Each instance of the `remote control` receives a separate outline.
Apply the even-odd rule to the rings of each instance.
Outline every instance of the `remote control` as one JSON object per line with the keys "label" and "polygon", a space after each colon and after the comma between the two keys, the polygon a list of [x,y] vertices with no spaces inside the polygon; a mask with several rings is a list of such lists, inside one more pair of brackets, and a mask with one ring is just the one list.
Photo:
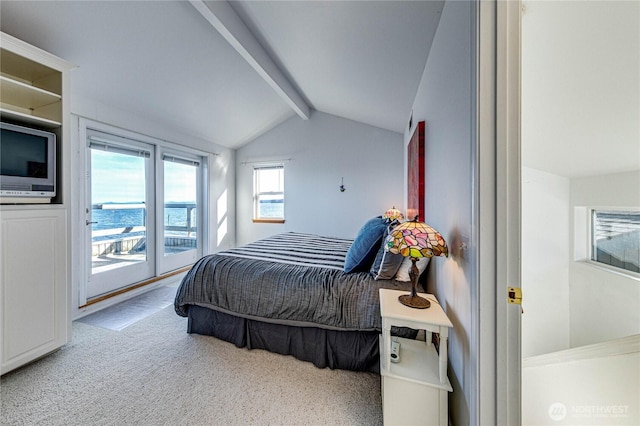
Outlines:
{"label": "remote control", "polygon": [[400,347],[401,347],[400,343],[396,341],[392,341],[391,344],[390,357],[391,362],[398,363],[400,360]]}

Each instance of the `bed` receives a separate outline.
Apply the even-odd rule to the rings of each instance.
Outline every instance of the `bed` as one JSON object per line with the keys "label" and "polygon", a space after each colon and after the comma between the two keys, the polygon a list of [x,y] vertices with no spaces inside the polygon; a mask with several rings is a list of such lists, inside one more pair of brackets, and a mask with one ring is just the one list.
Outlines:
{"label": "bed", "polygon": [[[181,282],[176,295],[175,308],[177,314],[188,318],[188,332],[213,336],[250,349],[263,349],[311,362],[318,367],[379,372],[379,354],[378,339],[381,328],[378,289],[383,288],[410,290],[410,283],[393,279],[381,279],[379,274],[372,273],[372,262],[379,268],[382,238],[388,229],[381,218],[374,218],[377,229],[364,247],[359,247],[366,224],[354,240],[291,232],[276,235],[239,247],[203,257],[190,270]],[[353,268],[353,251],[359,248],[362,262]]]}

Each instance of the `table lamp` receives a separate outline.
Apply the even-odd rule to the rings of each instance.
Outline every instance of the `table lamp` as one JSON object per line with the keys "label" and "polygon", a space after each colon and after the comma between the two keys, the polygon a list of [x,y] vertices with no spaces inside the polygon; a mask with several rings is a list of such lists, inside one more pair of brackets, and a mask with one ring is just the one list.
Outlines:
{"label": "table lamp", "polygon": [[402,256],[411,258],[412,264],[409,274],[412,285],[411,294],[399,296],[399,301],[403,304],[412,308],[424,309],[430,307],[430,301],[417,295],[417,291],[419,272],[416,262],[423,257],[444,256],[448,256],[448,248],[446,242],[440,233],[425,223],[418,221],[418,215],[413,220],[405,222],[399,225],[392,230],[385,242],[385,250],[395,254],[401,254]]}
{"label": "table lamp", "polygon": [[390,223],[396,220],[400,221],[404,219],[404,216],[401,211],[397,209],[396,209],[394,205],[392,208],[386,211],[383,215],[383,219],[389,219]]}

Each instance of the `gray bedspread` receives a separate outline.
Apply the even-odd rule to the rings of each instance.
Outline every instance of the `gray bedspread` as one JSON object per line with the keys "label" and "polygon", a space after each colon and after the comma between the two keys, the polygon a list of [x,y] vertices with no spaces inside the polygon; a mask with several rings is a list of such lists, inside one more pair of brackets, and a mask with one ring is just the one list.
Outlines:
{"label": "gray bedspread", "polygon": [[343,271],[344,259],[352,240],[297,233],[283,233],[241,247],[203,257],[188,272],[178,289],[175,301],[175,310],[178,315],[187,316],[189,305],[197,305],[238,316],[272,323],[325,328],[329,329],[371,331],[381,329],[378,289],[386,288],[410,290],[410,283],[391,280],[374,280],[370,274],[364,272],[347,274]]}

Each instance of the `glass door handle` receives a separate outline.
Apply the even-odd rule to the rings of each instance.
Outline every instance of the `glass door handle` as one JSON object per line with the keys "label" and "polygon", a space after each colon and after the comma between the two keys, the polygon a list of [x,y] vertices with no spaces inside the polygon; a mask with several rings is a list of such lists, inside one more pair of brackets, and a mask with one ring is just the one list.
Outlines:
{"label": "glass door handle", "polygon": [[86,224],[87,226],[91,224],[95,224],[99,222],[95,221],[92,221],[86,220]]}

